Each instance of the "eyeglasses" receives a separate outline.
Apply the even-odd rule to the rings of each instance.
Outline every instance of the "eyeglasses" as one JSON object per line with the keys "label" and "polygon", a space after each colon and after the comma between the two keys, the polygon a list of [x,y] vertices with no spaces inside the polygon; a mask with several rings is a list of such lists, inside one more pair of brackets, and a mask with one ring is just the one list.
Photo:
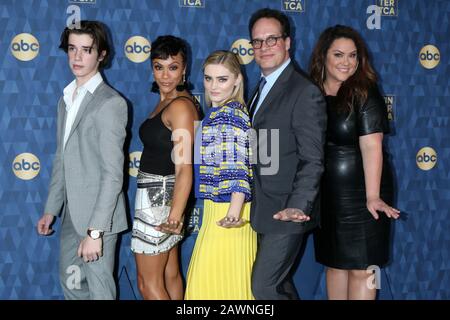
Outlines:
{"label": "eyeglasses", "polygon": [[276,45],[277,44],[277,40],[281,38],[284,38],[284,36],[270,36],[264,40],[260,39],[254,39],[248,42],[252,45],[252,47],[255,49],[259,49],[262,47],[263,43],[264,42],[267,46],[268,47],[272,47]]}

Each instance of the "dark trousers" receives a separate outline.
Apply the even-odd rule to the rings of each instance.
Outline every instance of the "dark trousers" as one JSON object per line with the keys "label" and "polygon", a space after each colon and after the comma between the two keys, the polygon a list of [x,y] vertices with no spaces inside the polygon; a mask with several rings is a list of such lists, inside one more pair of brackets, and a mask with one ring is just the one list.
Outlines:
{"label": "dark trousers", "polygon": [[254,297],[258,300],[298,300],[299,298],[292,279],[290,272],[302,245],[303,238],[303,234],[258,234],[258,248],[255,262],[253,266],[252,277],[252,290]]}

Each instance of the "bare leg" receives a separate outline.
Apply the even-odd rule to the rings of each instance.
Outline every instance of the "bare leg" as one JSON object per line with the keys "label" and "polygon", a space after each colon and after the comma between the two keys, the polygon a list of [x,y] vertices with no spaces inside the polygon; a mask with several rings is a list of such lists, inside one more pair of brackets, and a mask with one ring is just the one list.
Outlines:
{"label": "bare leg", "polygon": [[376,287],[372,288],[369,284],[371,282],[369,278],[374,275],[371,273],[367,273],[366,270],[349,270],[349,279],[348,298],[351,300],[375,300],[376,296]]}
{"label": "bare leg", "polygon": [[332,268],[328,267],[326,271],[326,279],[328,298],[330,300],[348,300],[348,270],[344,270]]}
{"label": "bare leg", "polygon": [[164,275],[166,288],[171,300],[183,300],[183,285],[180,271],[180,267],[178,261],[178,245],[169,250],[169,254],[168,261],[166,266]]}
{"label": "bare leg", "polygon": [[135,254],[138,278],[138,286],[143,299],[148,300],[171,300],[165,286],[164,276],[165,270],[169,255],[169,253],[162,253],[154,256],[139,254]]}

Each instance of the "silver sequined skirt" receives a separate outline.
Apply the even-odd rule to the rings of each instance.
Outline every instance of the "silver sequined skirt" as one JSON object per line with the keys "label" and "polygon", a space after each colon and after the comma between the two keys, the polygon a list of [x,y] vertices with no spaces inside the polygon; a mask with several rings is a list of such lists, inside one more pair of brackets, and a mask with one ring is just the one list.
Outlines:
{"label": "silver sequined skirt", "polygon": [[155,255],[168,251],[178,243],[184,236],[164,233],[156,230],[154,227],[167,221],[172,201],[175,179],[174,175],[163,176],[150,174],[139,171],[137,178],[137,187],[135,203],[135,213],[133,225],[131,244],[131,249],[134,253],[151,255]]}

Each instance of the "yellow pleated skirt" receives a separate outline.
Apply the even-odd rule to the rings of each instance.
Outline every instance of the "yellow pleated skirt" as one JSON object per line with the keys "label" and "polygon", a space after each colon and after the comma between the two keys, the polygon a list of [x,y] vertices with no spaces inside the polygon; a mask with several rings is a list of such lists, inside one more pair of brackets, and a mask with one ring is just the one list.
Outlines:
{"label": "yellow pleated skirt", "polygon": [[[251,227],[249,222],[238,228],[226,228],[220,227],[215,223],[225,217],[230,203],[217,203],[205,199],[202,225],[198,235],[190,262],[187,275],[187,284],[185,296],[185,300],[254,300],[251,290],[251,273],[256,254],[257,242],[256,234]],[[244,203],[242,217],[248,221],[250,216],[250,203]]]}

